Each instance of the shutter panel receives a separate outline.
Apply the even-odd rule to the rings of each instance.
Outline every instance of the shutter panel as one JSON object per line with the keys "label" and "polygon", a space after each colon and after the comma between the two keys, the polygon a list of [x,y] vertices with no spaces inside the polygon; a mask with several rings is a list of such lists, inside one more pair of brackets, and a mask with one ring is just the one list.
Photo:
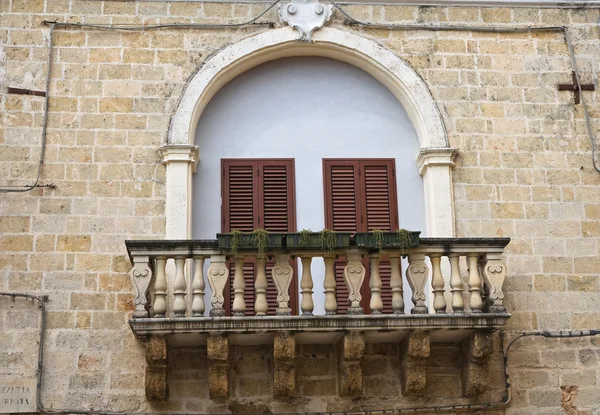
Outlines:
{"label": "shutter panel", "polygon": [[[293,160],[234,159],[236,160],[222,160],[222,214],[223,218],[222,229],[224,233],[234,230],[250,232],[259,227],[272,232],[295,232],[295,216]],[[254,295],[255,261],[249,259],[244,264],[246,315],[254,315]],[[271,270],[274,264],[271,260],[266,265],[268,314],[274,315],[277,305],[277,290],[271,276]],[[290,287],[290,304],[293,314],[297,312],[297,268],[294,260],[294,277]],[[225,295],[230,297],[225,310],[230,313],[233,300],[233,272],[231,272]],[[233,271],[232,263],[229,269]]]}

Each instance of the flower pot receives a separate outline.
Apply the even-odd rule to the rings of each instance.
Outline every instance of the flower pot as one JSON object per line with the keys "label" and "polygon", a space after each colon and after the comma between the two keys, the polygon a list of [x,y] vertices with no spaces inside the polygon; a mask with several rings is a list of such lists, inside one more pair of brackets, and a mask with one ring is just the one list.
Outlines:
{"label": "flower pot", "polygon": [[[237,248],[238,251],[248,251],[257,250],[258,248],[255,234],[251,232],[243,232],[239,234],[239,242]],[[267,243],[266,250],[281,249],[283,248],[283,233],[269,233],[267,236]],[[218,233],[217,235],[218,245],[219,249],[224,249],[231,250],[234,244],[234,235],[230,233]]]}
{"label": "flower pot", "polygon": [[402,246],[397,232],[382,232],[382,237],[381,246],[379,246],[376,236],[373,232],[357,232],[354,238],[356,246],[362,248],[367,248],[389,250],[393,250],[398,249],[407,250],[411,248],[419,246],[419,239],[420,231],[410,231],[410,240],[407,246]]}
{"label": "flower pot", "polygon": [[[286,233],[286,245],[287,249],[296,250],[327,250],[328,246],[324,246],[324,242],[322,238],[321,232],[311,232],[307,234],[295,233]],[[335,232],[335,244],[334,249],[348,248],[350,244],[350,233],[346,232]]]}

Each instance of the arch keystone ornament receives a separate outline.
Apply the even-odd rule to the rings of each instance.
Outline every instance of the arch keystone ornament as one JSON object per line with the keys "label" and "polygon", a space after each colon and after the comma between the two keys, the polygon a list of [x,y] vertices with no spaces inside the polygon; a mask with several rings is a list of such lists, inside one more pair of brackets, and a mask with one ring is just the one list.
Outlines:
{"label": "arch keystone ornament", "polygon": [[279,4],[278,8],[280,19],[298,31],[299,36],[297,40],[309,42],[312,41],[312,33],[316,30],[322,28],[326,22],[330,20],[333,9],[333,5],[321,5],[318,0],[293,0],[288,4]]}

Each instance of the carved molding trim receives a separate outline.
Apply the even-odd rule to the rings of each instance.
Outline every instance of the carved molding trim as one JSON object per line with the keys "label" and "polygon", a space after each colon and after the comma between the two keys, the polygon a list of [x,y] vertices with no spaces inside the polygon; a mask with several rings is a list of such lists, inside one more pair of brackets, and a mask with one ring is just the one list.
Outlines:
{"label": "carved molding trim", "polygon": [[458,153],[458,150],[453,148],[422,148],[419,153],[416,160],[420,175],[423,175],[429,166],[449,166],[450,168],[454,167],[454,161]]}
{"label": "carved molding trim", "polygon": [[166,165],[173,162],[186,162],[192,164],[192,172],[195,173],[199,158],[199,147],[195,145],[183,144],[165,144],[159,148],[158,152],[163,159],[162,163]]}
{"label": "carved molding trim", "polygon": [[282,21],[288,24],[299,33],[298,40],[310,42],[312,39],[312,33],[316,30],[322,28],[326,22],[330,20],[333,10],[333,4],[328,4],[324,5],[320,4],[318,0],[292,0],[289,4],[278,4],[279,17]]}

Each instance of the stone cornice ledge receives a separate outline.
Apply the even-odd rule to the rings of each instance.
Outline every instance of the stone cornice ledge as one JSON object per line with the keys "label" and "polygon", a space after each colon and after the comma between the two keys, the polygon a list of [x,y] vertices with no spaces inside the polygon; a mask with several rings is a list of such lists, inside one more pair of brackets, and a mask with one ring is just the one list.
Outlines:
{"label": "stone cornice ledge", "polygon": [[192,169],[195,173],[199,157],[199,147],[195,145],[179,144],[166,144],[161,146],[158,151],[162,158],[163,158],[162,163],[166,165],[172,162],[185,162],[192,163]]}
{"label": "stone cornice ledge", "polygon": [[332,332],[349,330],[374,331],[400,331],[418,329],[424,330],[457,329],[492,329],[504,326],[510,317],[510,313],[479,313],[477,314],[396,315],[371,315],[303,316],[226,317],[220,318],[203,317],[197,318],[150,318],[132,319],[128,322],[136,336],[158,335],[192,333],[260,333],[281,331],[306,332]]}
{"label": "stone cornice ledge", "polygon": [[457,154],[457,150],[453,148],[422,148],[416,160],[419,169],[419,173],[423,175],[428,167],[433,165],[440,166],[445,166],[454,167],[454,160]]}

